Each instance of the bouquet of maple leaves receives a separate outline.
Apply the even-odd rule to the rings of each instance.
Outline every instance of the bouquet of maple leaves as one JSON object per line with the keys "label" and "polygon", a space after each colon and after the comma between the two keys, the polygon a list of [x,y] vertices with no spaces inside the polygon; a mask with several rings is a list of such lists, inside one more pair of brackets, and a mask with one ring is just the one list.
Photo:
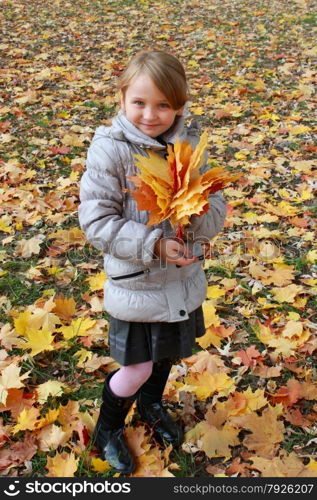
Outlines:
{"label": "bouquet of maple leaves", "polygon": [[148,151],[148,157],[140,155],[135,155],[136,164],[140,172],[137,176],[128,177],[137,189],[128,190],[136,201],[139,210],[145,210],[149,212],[149,219],[147,225],[155,225],[169,218],[171,223],[175,230],[176,237],[184,240],[185,232],[185,226],[189,224],[191,215],[200,216],[209,210],[209,195],[223,188],[233,181],[239,178],[242,174],[230,174],[222,167],[215,167],[200,175],[200,169],[203,164],[205,152],[207,145],[207,135],[206,130],[200,138],[199,142],[194,151],[190,143],[177,140],[174,145],[167,145],[167,159],[163,158],[153,151]]}

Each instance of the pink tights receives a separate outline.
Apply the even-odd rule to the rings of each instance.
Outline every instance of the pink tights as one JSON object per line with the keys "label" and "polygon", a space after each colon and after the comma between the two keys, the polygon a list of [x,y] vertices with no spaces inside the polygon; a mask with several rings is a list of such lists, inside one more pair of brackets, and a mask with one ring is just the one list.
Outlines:
{"label": "pink tights", "polygon": [[122,366],[111,378],[109,383],[111,391],[118,397],[128,397],[136,393],[139,388],[143,385],[150,376],[152,372],[153,366],[153,361],[148,361],[146,362],[140,363],[127,366]]}

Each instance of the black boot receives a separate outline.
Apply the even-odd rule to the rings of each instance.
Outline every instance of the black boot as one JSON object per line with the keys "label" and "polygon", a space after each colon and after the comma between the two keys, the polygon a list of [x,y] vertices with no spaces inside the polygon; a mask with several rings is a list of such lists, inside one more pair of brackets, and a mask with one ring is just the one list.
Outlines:
{"label": "black boot", "polygon": [[111,390],[109,384],[109,380],[115,372],[111,372],[108,376],[105,382],[102,394],[102,402],[99,416],[94,433],[95,443],[100,452],[102,460],[107,460],[112,467],[117,471],[121,473],[132,473],[135,469],[135,465],[134,460],[125,442],[123,431],[125,418],[136,397],[137,396],[123,397],[117,397]]}
{"label": "black boot", "polygon": [[137,402],[137,406],[141,419],[152,427],[158,440],[167,444],[171,444],[176,447],[180,445],[183,439],[183,433],[182,429],[172,418],[162,404],[161,398],[168,378],[172,363],[169,359],[165,359],[154,364],[152,374],[139,390]]}

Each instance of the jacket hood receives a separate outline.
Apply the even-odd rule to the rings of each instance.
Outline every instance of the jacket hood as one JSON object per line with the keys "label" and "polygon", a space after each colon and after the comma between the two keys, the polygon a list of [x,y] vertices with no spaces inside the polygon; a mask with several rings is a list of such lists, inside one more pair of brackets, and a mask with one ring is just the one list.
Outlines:
{"label": "jacket hood", "polygon": [[[129,142],[137,145],[143,148],[148,148],[162,150],[166,147],[154,138],[149,137],[131,123],[126,117],[123,111],[121,111],[112,119],[111,134],[114,139]],[[174,123],[170,129],[160,136],[166,143],[175,143],[176,139],[182,135],[184,130],[184,116],[176,116]],[[101,126],[96,131],[98,136],[102,136],[106,135],[107,127]]]}

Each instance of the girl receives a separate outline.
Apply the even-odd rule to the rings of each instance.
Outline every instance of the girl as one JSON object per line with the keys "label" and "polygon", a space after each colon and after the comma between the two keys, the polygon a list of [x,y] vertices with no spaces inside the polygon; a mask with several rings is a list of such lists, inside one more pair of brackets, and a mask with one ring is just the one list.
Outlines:
{"label": "girl", "polygon": [[185,140],[195,147],[199,139],[199,133],[195,126],[184,126],[183,110],[189,95],[183,66],[173,55],[159,51],[148,51],[137,54],[130,62],[120,78],[121,110],[113,120],[111,127],[98,126],[88,152],[86,171],[81,179],[80,193],[79,222],[88,240],[104,253],[104,266],[108,279],[105,284],[105,308],[110,317],[109,339],[111,356],[122,365],[120,369],[108,374],[102,393],[102,403],[95,433],[96,443],[103,460],[108,460],[112,467],[122,473],[132,473],[135,468],[134,460],[124,440],[124,420],[135,399],[141,419],[152,427],[158,440],[174,446],[180,445],[183,436],[182,427],[173,420],[162,404],[161,399],[174,357],[189,357],[196,339],[205,332],[201,305],[206,295],[206,279],[201,263],[192,253],[194,241],[203,238],[208,241],[222,229],[226,213],[225,202],[220,194],[211,194],[209,211],[200,217],[192,216],[186,231],[191,234],[191,242],[185,243],[176,239],[171,223],[167,220],[155,226],[147,226],[148,212],[138,210],[134,199],[127,190],[134,188],[128,176],[137,175],[133,154],[145,154],[150,148],[164,157],[168,143],[175,143],[176,139]]}

